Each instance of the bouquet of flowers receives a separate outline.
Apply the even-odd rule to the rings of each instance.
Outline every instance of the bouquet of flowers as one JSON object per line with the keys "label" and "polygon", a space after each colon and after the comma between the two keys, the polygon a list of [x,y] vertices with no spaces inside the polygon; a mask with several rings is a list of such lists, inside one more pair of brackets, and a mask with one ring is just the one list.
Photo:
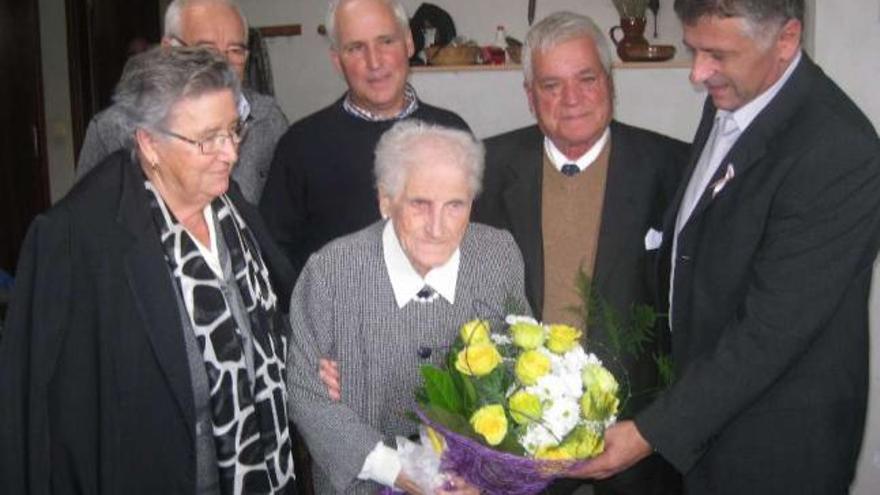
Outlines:
{"label": "bouquet of flowers", "polygon": [[437,450],[442,451],[441,470],[453,472],[488,493],[523,495],[538,493],[554,478],[562,476],[578,463],[602,453],[604,446],[604,430],[615,421],[620,403],[618,382],[595,355],[587,352],[580,343],[582,331],[567,325],[544,324],[525,316],[507,316],[503,330],[493,333],[488,320],[474,320],[463,325],[447,356],[445,368],[427,365],[422,368],[423,385],[415,395],[420,407],[418,415]]}

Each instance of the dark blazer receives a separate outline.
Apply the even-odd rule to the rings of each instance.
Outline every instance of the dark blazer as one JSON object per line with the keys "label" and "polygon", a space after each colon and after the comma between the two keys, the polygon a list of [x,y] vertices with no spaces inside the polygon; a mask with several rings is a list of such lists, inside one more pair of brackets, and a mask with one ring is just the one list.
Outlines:
{"label": "dark blazer", "polygon": [[[627,311],[633,303],[654,304],[652,270],[654,258],[645,248],[645,236],[650,228],[661,230],[663,211],[673,198],[687,154],[686,144],[655,133],[616,122],[611,122],[611,150],[593,282],[603,298],[619,311]],[[474,220],[510,230],[523,254],[526,272],[526,293],[535,315],[540,319],[543,306],[544,263],[541,215],[542,168],[544,155],[543,134],[536,125],[488,139],[486,143],[486,167],[483,192],[476,203],[473,215]],[[638,363],[625,363],[634,383],[650,386],[656,385],[656,369],[651,359]],[[601,342],[604,336],[602,329],[591,329],[591,336]]]}
{"label": "dark blazer", "polygon": [[[4,338],[0,344],[0,494],[88,493],[93,494],[193,494],[195,489],[194,400],[175,288],[151,217],[141,171],[124,150],[114,154],[74,188],[62,201],[34,221],[24,243]],[[228,194],[255,235],[269,269],[282,311],[286,313],[294,274],[283,253],[273,243],[257,213],[233,183]]]}
{"label": "dark blazer", "polygon": [[[720,179],[730,163],[736,174],[714,197],[710,186],[679,235],[672,312],[673,357],[677,367],[678,382],[636,418],[638,429],[655,448],[685,474],[689,493],[845,493],[852,476],[863,427],[868,367],[867,296],[880,219],[880,150],[877,135],[864,115],[805,54],[785,86],[739,137],[710,184]],[[683,180],[674,204],[665,216],[661,271],[668,276],[673,226],[685,184]],[[715,108],[707,99],[691,158],[690,174],[711,129]]]}

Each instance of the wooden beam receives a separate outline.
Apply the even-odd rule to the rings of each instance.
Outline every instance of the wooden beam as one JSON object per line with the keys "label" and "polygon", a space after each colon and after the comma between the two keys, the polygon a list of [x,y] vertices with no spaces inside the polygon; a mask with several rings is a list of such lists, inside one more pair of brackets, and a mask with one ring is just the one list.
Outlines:
{"label": "wooden beam", "polygon": [[264,38],[275,37],[296,36],[301,35],[302,29],[300,24],[294,24],[290,25],[285,25],[265,26],[256,28]]}

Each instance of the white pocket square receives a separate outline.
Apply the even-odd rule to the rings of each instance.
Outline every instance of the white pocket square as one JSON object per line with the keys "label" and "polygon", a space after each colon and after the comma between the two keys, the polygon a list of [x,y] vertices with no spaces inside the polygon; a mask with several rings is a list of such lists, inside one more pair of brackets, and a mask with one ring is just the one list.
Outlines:
{"label": "white pocket square", "polygon": [[651,227],[646,234],[644,241],[645,245],[645,249],[649,251],[658,249],[661,245],[663,240],[663,233]]}
{"label": "white pocket square", "polygon": [[716,197],[726,185],[727,183],[735,177],[735,172],[733,164],[728,164],[724,176],[712,184],[712,198]]}

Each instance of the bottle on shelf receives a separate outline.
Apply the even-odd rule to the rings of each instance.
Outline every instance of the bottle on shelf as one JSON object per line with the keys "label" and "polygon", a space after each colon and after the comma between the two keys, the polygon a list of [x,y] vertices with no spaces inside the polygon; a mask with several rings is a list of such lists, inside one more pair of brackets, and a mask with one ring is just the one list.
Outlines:
{"label": "bottle on shelf", "polygon": [[489,63],[499,65],[505,64],[506,58],[507,39],[505,28],[503,25],[498,25],[496,29],[495,37],[489,51],[490,57]]}

